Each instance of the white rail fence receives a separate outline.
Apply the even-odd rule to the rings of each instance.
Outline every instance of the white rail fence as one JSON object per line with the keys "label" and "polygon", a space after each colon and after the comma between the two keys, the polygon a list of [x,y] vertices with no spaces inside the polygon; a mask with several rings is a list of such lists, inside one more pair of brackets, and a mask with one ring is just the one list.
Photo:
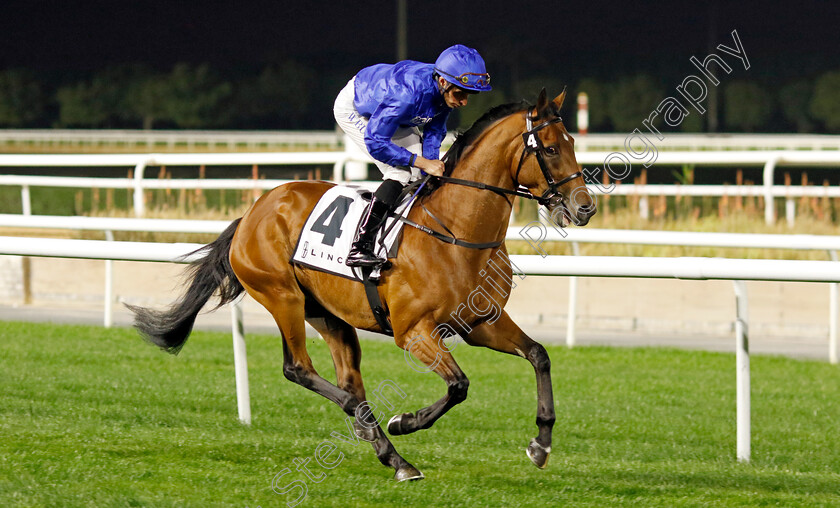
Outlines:
{"label": "white rail fence", "polygon": [[[800,281],[840,283],[840,264],[826,261],[756,260],[699,258],[660,258],[549,256],[531,256],[511,256],[511,260],[523,275],[546,275],[734,280],[736,299],[736,458],[741,461],[749,461],[751,456],[750,375],[749,367],[747,297],[744,280]],[[187,254],[198,248],[200,244],[168,244],[10,237],[0,237],[0,254],[15,255],[117,260],[185,262],[191,260]],[[231,306],[237,400],[240,421],[247,424],[251,421],[247,368],[241,311],[237,303]]]}
{"label": "white rail fence", "polygon": [[[775,169],[782,165],[840,167],[840,152],[824,151],[814,152],[792,151],[722,151],[720,152],[660,152],[656,155],[636,153],[636,158],[623,156],[639,167],[646,161],[653,160],[653,164],[664,165],[728,166],[736,167],[753,166],[763,167],[761,186],[695,185],[642,185],[624,184],[616,185],[610,194],[621,195],[638,195],[644,198],[657,195],[680,196],[763,196],[765,209],[765,220],[769,225],[776,221],[776,208],[775,198],[783,198],[787,200],[786,209],[793,210],[795,205],[791,198],[805,196],[815,196],[840,197],[840,189],[836,188],[775,185]],[[603,169],[614,152],[581,152],[576,154],[578,163],[585,167],[594,166]],[[646,217],[648,204],[647,199],[641,199],[639,204],[641,216]],[[595,192],[603,194],[599,186],[590,186]],[[628,145],[627,154],[636,149]],[[622,164],[613,162],[617,166]]]}
{"label": "white rail fence", "polygon": [[[640,245],[734,248],[777,249],[817,251],[825,251],[829,260],[837,262],[840,249],[840,236],[793,234],[752,234],[633,230],[617,230],[586,228],[562,230],[534,221],[514,231],[508,230],[507,240],[525,240],[537,254],[544,254],[543,242],[564,242],[571,243],[574,255],[579,254],[579,243],[606,243]],[[829,283],[829,361],[833,364],[840,362],[840,284]],[[576,343],[577,278],[570,274],[566,343],[570,348]]]}
{"label": "white rail fence", "polygon": [[[341,149],[343,137],[336,131],[300,131],[148,130],[39,129],[0,130],[0,143],[21,144],[36,147],[113,147],[136,146],[176,148],[180,146],[234,149],[241,146],[252,148],[280,148],[305,146],[315,148]],[[664,150],[840,150],[840,136],[807,134],[731,134],[725,133],[711,134],[667,133],[663,141],[657,141],[657,147]],[[573,132],[579,149],[586,150],[614,150],[623,148],[627,134],[606,134],[590,133],[584,136]]]}
{"label": "white rail fence", "polygon": [[[659,150],[666,151],[692,150],[697,151],[762,150],[840,150],[840,136],[834,135],[772,134],[708,134],[666,133],[663,140],[654,139],[653,135],[649,136]],[[623,150],[628,137],[626,134],[590,134],[585,135],[573,134],[577,149],[583,151]]]}
{"label": "white rail fence", "polygon": [[183,147],[190,149],[204,147],[208,149],[223,148],[228,150],[243,147],[254,149],[262,147],[267,149],[296,148],[305,147],[322,149],[341,149],[342,137],[335,131],[220,131],[158,130],[94,130],[72,129],[29,129],[27,130],[0,130],[0,143],[22,145],[38,148],[61,148],[65,147],[86,148],[144,147],[152,148],[166,147],[172,149]]}
{"label": "white rail fence", "polygon": [[[750,248],[825,251],[830,260],[837,261],[840,248],[840,236],[830,236],[795,234],[786,235],[774,234],[750,234],[603,229],[581,228],[562,230],[535,221],[520,227],[510,227],[505,239],[525,241],[535,253],[544,254],[543,244],[547,242],[566,242],[572,244],[573,252],[577,255],[579,243],[605,243],[671,246],[734,248]],[[228,221],[147,219],[45,216],[25,216],[0,213],[0,227],[103,231],[108,239],[113,240],[114,231],[219,234],[229,225]],[[833,364],[840,362],[840,285],[831,282],[829,286],[829,361]],[[572,348],[576,341],[577,278],[570,273],[566,338],[567,345]],[[113,324],[113,261],[106,260],[103,323],[107,328]]]}
{"label": "white rail fence", "polygon": [[14,175],[0,175],[0,185],[21,186],[23,215],[31,215],[31,202],[29,190],[31,186],[133,189],[134,212],[138,218],[145,214],[145,189],[185,188],[196,189],[271,189],[289,180],[247,179],[144,179],[146,168],[150,166],[192,166],[315,165],[332,165],[334,178],[343,180],[345,163],[360,160],[357,155],[346,152],[288,152],[283,153],[151,154],[30,155],[26,154],[0,155],[0,167],[106,167],[133,168],[133,178],[65,177]]}
{"label": "white rail fence", "polygon": [[[0,155],[0,167],[104,167],[133,168],[133,178],[66,177],[15,175],[0,175],[0,185],[21,187],[22,212],[25,216],[31,214],[30,188],[34,186],[55,187],[133,189],[134,216],[141,217],[145,214],[145,189],[189,188],[196,189],[272,189],[288,180],[244,179],[157,179],[145,178],[145,169],[150,166],[329,165],[333,171],[333,181],[342,182],[346,180],[346,168],[349,163],[366,162],[357,151],[341,152],[232,153],[168,154],[50,155]],[[599,185],[589,185],[595,194],[628,195],[642,196],[639,202],[641,216],[647,217],[648,197],[661,195],[672,196],[761,196],[764,200],[766,223],[773,223],[776,219],[776,199],[785,199],[788,222],[792,222],[795,212],[795,198],[804,196],[829,197],[840,197],[840,188],[819,186],[787,186],[774,184],[776,168],[780,166],[805,166],[840,167],[840,151],[759,151],[691,152],[658,152],[654,165],[680,165],[748,167],[763,167],[762,184],[753,186],[620,184],[608,190]],[[579,163],[587,168],[602,167],[614,152],[579,152],[577,158]],[[642,167],[642,161],[632,160],[637,167]],[[376,185],[369,182],[357,182],[361,184]]]}

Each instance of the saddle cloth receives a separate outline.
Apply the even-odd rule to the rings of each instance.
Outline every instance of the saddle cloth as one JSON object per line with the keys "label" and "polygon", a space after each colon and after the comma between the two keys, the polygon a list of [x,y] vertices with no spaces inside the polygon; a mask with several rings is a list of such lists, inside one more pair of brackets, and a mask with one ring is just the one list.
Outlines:
{"label": "saddle cloth", "polygon": [[[336,186],[326,191],[308,217],[300,233],[299,239],[291,261],[300,265],[352,279],[362,281],[361,269],[348,267],[345,263],[345,258],[349,252],[364,211],[370,201],[370,190],[357,186]],[[392,217],[388,218],[384,227],[378,231],[374,252],[378,256],[395,258],[398,245],[397,239],[404,223]],[[407,215],[413,201],[409,202],[412,196],[405,196],[395,210],[395,215]],[[379,274],[379,267],[371,273],[371,278],[377,278]],[[387,233],[383,240],[383,233]]]}

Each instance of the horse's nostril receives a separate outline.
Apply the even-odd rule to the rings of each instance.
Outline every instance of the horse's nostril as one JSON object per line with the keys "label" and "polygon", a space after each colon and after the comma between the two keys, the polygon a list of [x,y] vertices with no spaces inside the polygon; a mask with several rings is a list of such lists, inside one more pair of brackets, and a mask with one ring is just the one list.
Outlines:
{"label": "horse's nostril", "polygon": [[589,216],[593,215],[596,211],[596,210],[595,206],[589,205],[581,205],[578,209],[578,213],[582,215],[586,215]]}

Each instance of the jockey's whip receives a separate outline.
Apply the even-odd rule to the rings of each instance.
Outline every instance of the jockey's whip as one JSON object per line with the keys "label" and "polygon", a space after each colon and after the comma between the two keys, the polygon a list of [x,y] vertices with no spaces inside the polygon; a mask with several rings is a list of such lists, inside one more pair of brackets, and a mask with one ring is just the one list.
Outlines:
{"label": "jockey's whip", "polygon": [[[410,198],[407,204],[405,209],[398,215],[401,216],[414,200],[419,193],[432,176],[426,173],[421,171],[425,176],[421,183],[414,192]],[[394,220],[390,225],[386,227],[381,236],[379,242],[380,246],[384,248],[384,242],[385,238],[390,232],[397,224],[399,220]],[[396,213],[392,211],[388,214],[397,217]]]}
{"label": "jockey's whip", "polygon": [[409,201],[409,203],[413,202],[416,197],[430,179],[433,176],[428,174],[421,170],[421,171],[425,176],[423,180],[416,190],[414,192]]}

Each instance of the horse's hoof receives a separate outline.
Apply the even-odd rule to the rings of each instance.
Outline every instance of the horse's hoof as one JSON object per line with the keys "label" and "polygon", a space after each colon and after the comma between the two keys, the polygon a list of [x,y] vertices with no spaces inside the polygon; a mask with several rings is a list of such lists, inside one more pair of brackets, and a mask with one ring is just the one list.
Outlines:
{"label": "horse's hoof", "polygon": [[393,416],[388,422],[387,427],[388,432],[392,435],[396,436],[406,434],[402,427],[402,421],[404,416],[409,416],[409,412]]}
{"label": "horse's hoof", "polygon": [[421,471],[410,465],[406,465],[397,470],[394,478],[399,482],[416,480],[420,480],[426,478]]}
{"label": "horse's hoof", "polygon": [[543,469],[546,467],[549,455],[551,451],[551,447],[544,447],[537,442],[536,438],[533,438],[530,442],[526,450],[526,453],[530,460],[539,468]]}

